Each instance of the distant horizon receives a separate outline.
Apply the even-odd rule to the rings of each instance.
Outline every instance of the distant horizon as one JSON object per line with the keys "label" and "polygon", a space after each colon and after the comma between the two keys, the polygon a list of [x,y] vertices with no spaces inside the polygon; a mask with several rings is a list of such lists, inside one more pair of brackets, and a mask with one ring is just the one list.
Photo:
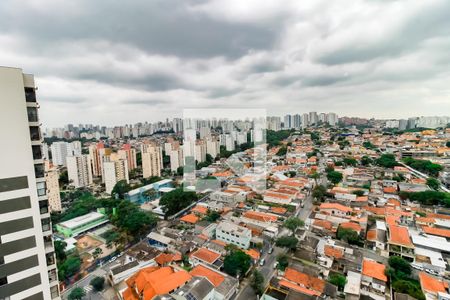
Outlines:
{"label": "distant horizon", "polygon": [[[134,125],[140,123],[144,124],[147,122],[148,124],[163,123],[167,122],[164,117],[164,120],[152,121],[147,120],[145,121],[137,121],[129,123],[118,124],[114,124],[110,125],[90,122],[85,123],[83,122],[70,122],[62,125],[56,126],[51,127],[43,125],[44,129],[52,129],[63,128],[67,125],[72,125],[77,127],[81,124],[84,125],[88,125],[106,127],[111,127],[120,126],[120,127],[128,125]],[[344,118],[342,117],[351,118],[357,118],[361,119],[381,121],[396,120],[408,120],[408,118],[417,118],[426,117],[430,118],[434,117],[441,118],[443,117],[450,118],[450,115],[417,116],[413,116],[402,118],[368,118],[356,116],[346,116],[348,115],[341,116],[337,114],[338,118]],[[292,116],[298,114],[296,113],[290,113],[292,114],[276,115],[267,115],[267,117],[280,117],[282,122],[284,122],[283,118],[287,115],[291,115]],[[172,122],[176,118],[183,118],[179,117],[167,117],[169,122]],[[303,113],[298,113],[301,117],[302,114]],[[323,112],[317,112],[319,114]],[[244,120],[243,118],[239,120]],[[42,123],[45,124],[45,122]],[[329,112],[332,113],[334,112]],[[204,119],[207,120],[209,119]]]}

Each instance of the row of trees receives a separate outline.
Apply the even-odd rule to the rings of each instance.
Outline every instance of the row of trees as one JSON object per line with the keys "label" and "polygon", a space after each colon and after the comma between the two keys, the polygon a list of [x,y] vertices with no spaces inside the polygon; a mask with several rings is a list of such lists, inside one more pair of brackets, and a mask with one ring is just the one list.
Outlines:
{"label": "row of trees", "polygon": [[174,190],[164,194],[161,198],[159,202],[166,217],[170,216],[178,212],[187,207],[191,204],[198,199],[196,192],[187,192],[182,189],[184,188],[178,188]]}
{"label": "row of trees", "polygon": [[430,162],[432,161],[426,160],[421,160],[410,158],[405,158],[404,157],[403,162],[412,168],[413,168],[419,171],[427,174],[434,177],[438,177],[439,176],[439,172],[443,170],[443,168],[441,165]]}
{"label": "row of trees", "polygon": [[412,201],[416,201],[422,204],[423,205],[443,205],[447,207],[450,207],[450,193],[441,192],[437,191],[433,191],[411,192],[405,192],[403,191],[399,193],[399,195],[402,199],[409,199]]}

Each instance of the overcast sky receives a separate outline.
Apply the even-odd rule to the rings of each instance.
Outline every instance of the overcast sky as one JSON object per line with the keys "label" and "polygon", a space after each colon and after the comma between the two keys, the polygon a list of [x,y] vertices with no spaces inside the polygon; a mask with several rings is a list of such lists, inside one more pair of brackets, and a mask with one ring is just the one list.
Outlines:
{"label": "overcast sky", "polygon": [[302,0],[142,0],[138,1],[108,0],[1,0],[0,5],[0,65],[20,67],[27,73],[35,74],[44,126],[60,126],[67,123],[91,123],[108,125],[160,120],[182,115],[183,108],[266,108],[269,114],[301,113],[309,111],[330,112],[351,116],[390,118],[426,115],[450,115],[450,0],[344,0],[340,1]]}

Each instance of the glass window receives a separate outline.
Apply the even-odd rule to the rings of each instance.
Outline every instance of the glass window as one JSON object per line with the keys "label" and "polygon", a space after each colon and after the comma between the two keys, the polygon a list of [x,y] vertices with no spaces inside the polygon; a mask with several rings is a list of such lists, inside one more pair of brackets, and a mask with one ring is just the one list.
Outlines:
{"label": "glass window", "polygon": [[30,126],[30,137],[32,141],[40,141],[41,139],[40,130],[38,126]]}
{"label": "glass window", "polygon": [[35,173],[36,178],[40,178],[44,177],[45,173],[44,166],[44,164],[36,164],[34,165]]}
{"label": "glass window", "polygon": [[27,107],[28,119],[29,122],[38,122],[38,111],[36,107]]}
{"label": "glass window", "polygon": [[37,185],[37,190],[38,196],[42,196],[46,195],[46,182],[38,182]]}
{"label": "glass window", "polygon": [[33,158],[34,160],[41,159],[42,159],[42,149],[40,145],[34,145],[32,146]]}
{"label": "glass window", "polygon": [[34,88],[26,87],[25,88],[25,92],[26,102],[36,102],[36,96]]}

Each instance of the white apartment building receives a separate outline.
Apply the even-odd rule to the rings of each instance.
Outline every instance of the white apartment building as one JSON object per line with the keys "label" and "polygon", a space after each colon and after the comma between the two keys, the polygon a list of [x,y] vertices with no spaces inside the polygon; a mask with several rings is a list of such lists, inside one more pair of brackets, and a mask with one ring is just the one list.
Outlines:
{"label": "white apartment building", "polygon": [[122,180],[126,180],[127,183],[129,183],[128,166],[127,161],[122,159],[117,159],[119,160],[104,162],[103,167],[104,165],[104,177],[105,187],[106,193],[110,194],[114,187],[116,183]]}
{"label": "white apartment building", "polygon": [[207,140],[206,143],[206,153],[210,155],[214,158],[220,153],[220,146],[218,141],[216,140]]}
{"label": "white apartment building", "polygon": [[45,176],[46,181],[47,193],[49,203],[49,207],[51,212],[57,211],[58,212],[62,210],[61,203],[60,191],[59,180],[59,173],[57,168],[51,165],[47,159],[45,162],[45,167],[46,171]]}
{"label": "white apartment building", "polygon": [[125,145],[124,145],[123,149],[118,150],[117,155],[118,153],[119,158],[126,160],[128,164],[128,169],[129,171],[134,170],[137,166],[136,150],[132,148],[131,147],[131,146],[127,144]]}
{"label": "white apartment building", "polygon": [[228,222],[222,222],[217,225],[216,231],[216,239],[224,242],[228,244],[230,243],[235,245],[243,249],[249,249],[250,243],[252,237],[251,230],[247,228]]}
{"label": "white apartment building", "polygon": [[154,176],[161,176],[161,169],[163,168],[162,155],[162,151],[160,147],[149,144],[143,144],[141,150],[142,148],[142,163],[143,177],[146,178]]}
{"label": "white apartment building", "polygon": [[69,149],[68,142],[64,142],[60,141],[62,142],[55,142],[51,144],[52,163],[55,165],[62,166],[66,166],[66,159]]}
{"label": "white apartment building", "polygon": [[80,141],[74,141],[68,144],[68,151],[67,156],[74,156],[81,155],[82,153],[82,145]]}
{"label": "white apartment building", "polygon": [[67,167],[69,182],[72,185],[77,188],[84,187],[91,185],[93,182],[92,167],[89,155],[80,155],[76,156],[67,156]]}
{"label": "white apartment building", "polygon": [[335,126],[337,125],[339,120],[338,119],[338,115],[335,113],[328,113],[327,116],[327,121],[330,126]]}
{"label": "white apartment building", "polygon": [[7,141],[8,147],[2,147],[0,158],[0,280],[0,299],[18,300],[23,299],[59,299],[58,281],[52,234],[52,229],[46,192],[45,173],[44,162],[42,158],[42,137],[36,99],[34,79],[33,75],[23,74],[21,69],[15,68],[0,67],[0,127],[8,130],[0,130],[0,140]]}
{"label": "white apartment building", "polygon": [[182,166],[184,166],[183,151],[181,147],[177,148],[179,149],[173,150],[171,151],[169,155],[170,157],[170,167],[172,171],[177,171],[178,168]]}
{"label": "white apartment building", "polygon": [[197,140],[195,147],[195,159],[198,163],[206,161],[206,152],[207,154],[206,143],[202,140]]}

